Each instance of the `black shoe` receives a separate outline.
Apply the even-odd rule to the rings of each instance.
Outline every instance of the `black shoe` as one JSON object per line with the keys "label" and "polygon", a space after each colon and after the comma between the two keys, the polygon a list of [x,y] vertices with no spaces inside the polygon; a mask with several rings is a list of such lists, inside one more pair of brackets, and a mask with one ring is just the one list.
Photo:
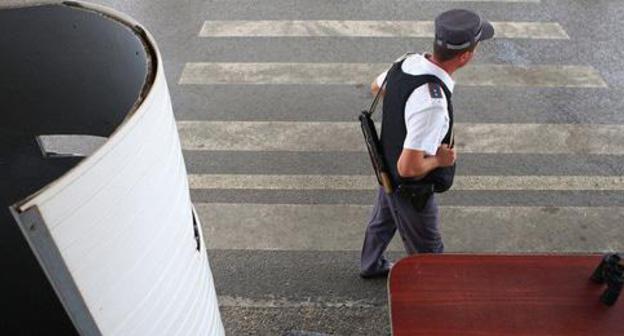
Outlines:
{"label": "black shoe", "polygon": [[360,276],[364,279],[368,279],[377,278],[387,277],[394,263],[390,262],[388,262],[385,267],[373,272],[360,272]]}

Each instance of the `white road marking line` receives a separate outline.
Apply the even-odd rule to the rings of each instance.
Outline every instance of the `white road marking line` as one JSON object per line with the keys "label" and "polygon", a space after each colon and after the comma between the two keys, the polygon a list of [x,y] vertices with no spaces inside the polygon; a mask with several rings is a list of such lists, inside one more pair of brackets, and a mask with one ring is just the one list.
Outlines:
{"label": "white road marking line", "polygon": [[328,298],[318,298],[318,301],[295,301],[284,298],[268,299],[253,299],[240,297],[224,296],[218,296],[219,307],[232,307],[255,308],[362,308],[366,309],[375,308],[384,309],[384,306],[375,305],[365,300],[346,300],[342,301],[328,300]]}
{"label": "white road marking line", "polygon": [[[386,70],[390,64],[346,63],[186,63],[179,81],[180,85],[215,85],[232,84],[279,85],[367,85],[380,73]],[[522,87],[575,87],[598,88],[607,87],[606,83],[593,67],[568,65],[538,65],[525,67],[506,65],[472,65],[463,70],[458,71],[455,77],[459,85],[471,86]]]}
{"label": "white road marking line", "polygon": [[541,3],[541,0],[415,0],[414,2],[418,3],[419,2],[473,2],[480,3],[478,2],[493,3],[532,3],[530,4],[537,3]]}
{"label": "white road marking line", "polygon": [[[432,21],[371,21],[337,20],[256,20],[251,21],[245,20],[216,20],[214,21],[205,21],[199,34],[200,37],[309,37],[313,36],[332,37],[397,37],[430,38],[434,36],[434,26]],[[497,38],[544,39],[569,39],[568,35],[558,23],[548,22],[491,22],[495,28]]]}
{"label": "white road marking line", "polygon": [[[248,175],[226,174],[193,174],[188,176],[190,189],[224,189],[247,190],[374,190],[378,188],[375,177],[367,175]],[[515,190],[520,191],[534,190],[541,191],[565,191],[580,190],[619,191],[624,190],[624,177],[620,176],[456,176],[454,183],[453,190],[482,191],[511,191]]]}
{"label": "white road marking line", "polygon": [[[477,206],[473,207],[445,206],[440,208],[442,233],[447,252],[596,252],[624,249],[624,232],[621,228],[621,222],[624,217],[624,208],[618,207],[499,207]],[[202,203],[196,204],[209,249],[353,251],[361,249],[364,233],[372,207],[359,205],[319,205]],[[391,250],[402,250],[399,239],[395,239]]]}
{"label": "white road marking line", "polygon": [[[359,152],[365,150],[363,138],[357,122],[276,122],[216,121],[177,121],[183,149],[188,150],[229,151],[310,151],[314,152],[337,151]],[[456,123],[456,145],[459,153],[495,153],[538,154],[601,154],[624,155],[624,125],[570,124],[498,124]]]}

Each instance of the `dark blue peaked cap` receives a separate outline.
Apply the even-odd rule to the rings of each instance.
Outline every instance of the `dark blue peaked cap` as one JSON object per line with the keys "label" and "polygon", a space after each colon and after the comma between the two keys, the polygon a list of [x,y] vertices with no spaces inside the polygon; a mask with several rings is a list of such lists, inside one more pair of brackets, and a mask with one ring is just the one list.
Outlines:
{"label": "dark blue peaked cap", "polygon": [[462,9],[453,9],[440,14],[435,20],[435,43],[445,48],[455,50],[462,50],[473,46],[480,41],[491,39],[494,35],[494,28],[488,21],[484,20],[477,14],[471,11]]}

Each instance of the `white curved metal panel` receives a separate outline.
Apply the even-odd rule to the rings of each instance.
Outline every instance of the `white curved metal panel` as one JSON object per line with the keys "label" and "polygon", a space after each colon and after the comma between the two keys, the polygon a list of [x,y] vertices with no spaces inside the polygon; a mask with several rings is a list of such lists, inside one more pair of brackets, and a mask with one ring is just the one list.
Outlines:
{"label": "white curved metal panel", "polygon": [[[16,213],[26,214],[33,209],[37,209],[42,222],[63,260],[99,331],[105,335],[224,335],[212,277],[200,227],[195,231],[186,171],[161,60],[153,40],[147,36],[154,50],[157,64],[153,86],[142,103],[98,150],[65,175],[18,208]],[[123,20],[133,26],[138,24],[126,17],[98,6],[84,5]],[[42,261],[49,277],[54,277],[54,271]],[[36,245],[31,242],[36,253],[41,254]],[[196,234],[201,245],[197,248]],[[195,215],[197,226],[201,225]]]}

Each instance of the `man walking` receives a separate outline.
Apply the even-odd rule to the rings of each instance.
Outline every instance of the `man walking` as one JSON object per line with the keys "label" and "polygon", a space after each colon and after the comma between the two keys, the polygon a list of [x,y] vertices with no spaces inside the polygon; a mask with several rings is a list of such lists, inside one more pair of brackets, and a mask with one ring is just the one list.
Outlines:
{"label": "man walking", "polygon": [[[482,19],[474,12],[456,9],[444,12],[435,19],[435,37],[432,54],[412,54],[399,59],[390,70],[380,75],[370,86],[374,95],[381,89],[384,96],[381,145],[392,181],[395,186],[406,185],[415,181],[435,181],[434,175],[443,171],[452,178],[457,155],[452,145],[453,110],[450,98],[455,84],[451,76],[457,70],[470,62],[479,42],[493,37],[494,29],[490,23]],[[398,188],[388,195],[381,187],[366,231],[361,258],[360,275],[365,278],[387,275],[392,265],[383,255],[397,228],[407,253],[442,253],[444,248],[439,229],[439,212],[433,192],[420,194],[410,198]],[[431,182],[432,191],[445,191],[449,186],[438,186],[436,182]]]}

